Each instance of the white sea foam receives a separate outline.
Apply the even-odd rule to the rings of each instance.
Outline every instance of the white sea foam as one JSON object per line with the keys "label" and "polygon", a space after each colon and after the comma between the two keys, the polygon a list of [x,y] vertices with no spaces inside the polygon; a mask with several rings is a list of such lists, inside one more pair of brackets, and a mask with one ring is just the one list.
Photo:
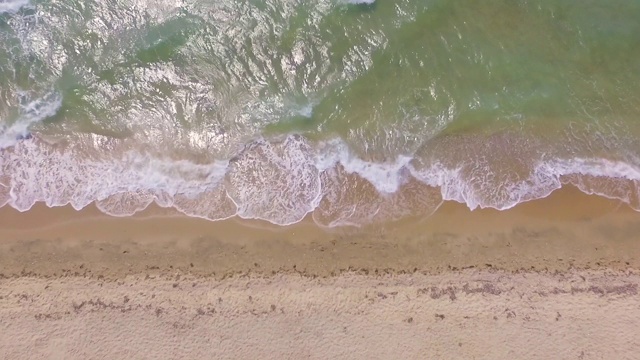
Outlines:
{"label": "white sea foam", "polygon": [[10,13],[10,14],[18,12],[21,8],[25,6],[30,4],[30,0],[0,0],[0,14],[5,13]]}
{"label": "white sea foam", "polygon": [[354,4],[371,4],[375,3],[376,0],[346,0],[347,3]]}
{"label": "white sea foam", "polygon": [[355,156],[344,142],[338,140],[334,140],[322,144],[316,154],[315,160],[315,165],[320,172],[334,167],[338,164],[342,165],[347,173],[356,173],[371,183],[376,189],[382,193],[393,193],[397,191],[405,180],[405,175],[400,171],[408,165],[412,158],[409,156],[400,156],[391,162],[381,163],[372,162],[363,160]]}
{"label": "white sea foam", "polygon": [[315,104],[311,103],[309,103],[297,109],[296,109],[295,113],[300,116],[307,117],[305,118],[310,118],[312,117]]}
{"label": "white sea foam", "polygon": [[545,163],[542,167],[542,172],[549,173],[554,173],[558,175],[564,183],[569,183],[575,186],[583,192],[589,194],[602,196],[610,199],[619,200],[627,204],[635,210],[640,212],[640,168],[639,166],[620,161],[615,161],[604,159],[575,158],[567,160],[556,160]]}
{"label": "white sea foam", "polygon": [[[572,158],[541,161],[534,165],[528,177],[496,187],[492,184],[479,183],[462,175],[462,168],[447,168],[439,163],[434,163],[431,167],[420,170],[410,167],[413,176],[431,186],[440,188],[444,200],[456,201],[465,204],[472,210],[478,208],[493,208],[499,210],[507,210],[523,202],[544,198],[567,183],[576,186],[585,193],[598,195],[623,201],[638,211],[638,191],[640,183],[640,167],[624,162],[593,158]],[[594,184],[589,178],[599,178],[614,182],[615,186],[607,188],[589,186]],[[490,198],[485,195],[491,193]]]}
{"label": "white sea foam", "polygon": [[30,126],[55,115],[62,105],[62,98],[57,92],[51,92],[30,102],[27,94],[23,94],[27,102],[26,104],[21,106],[20,111],[20,117],[11,125],[0,131],[0,149],[15,145],[16,142],[28,135]]}
{"label": "white sea foam", "polygon": [[317,206],[321,192],[321,185],[318,171],[315,167],[311,157],[312,151],[310,145],[299,136],[290,136],[280,143],[273,144],[265,141],[260,141],[252,145],[230,163],[230,169],[227,174],[226,185],[227,192],[238,208],[238,215],[243,218],[262,219],[282,225],[292,224],[299,221]]}
{"label": "white sea foam", "polygon": [[356,157],[342,141],[333,141],[313,145],[300,136],[290,136],[281,141],[260,140],[248,146],[232,160],[204,164],[158,157],[134,150],[96,154],[88,154],[79,148],[61,149],[37,140],[20,142],[0,152],[0,205],[8,204],[21,211],[26,211],[38,201],[50,206],[70,205],[79,210],[93,202],[104,212],[116,216],[129,216],[154,203],[162,207],[172,207],[187,215],[212,220],[226,219],[232,216],[265,220],[281,226],[298,222],[311,212],[319,224],[329,226],[356,225],[414,214],[431,214],[444,199],[464,203],[471,209],[488,207],[504,210],[523,202],[545,197],[568,182],[587,193],[596,194],[625,202],[640,212],[640,167],[627,162],[581,157],[533,162],[528,176],[496,186],[494,182],[472,177],[462,167],[450,168],[437,161],[418,167],[408,155],[385,163],[375,163]]}
{"label": "white sea foam", "polygon": [[119,217],[130,215],[148,206],[152,201],[163,207],[173,206],[173,199],[178,195],[184,198],[197,197],[203,192],[213,189],[221,182],[226,172],[227,163],[223,161],[205,165],[197,164],[183,160],[161,159],[133,151],[126,152],[120,156],[87,154],[78,149],[55,149],[40,141],[19,142],[10,149],[4,150],[0,155],[0,165],[4,179],[5,191],[0,187],[0,204],[3,200],[20,211],[27,211],[37,202],[43,202],[49,206],[62,206],[68,204],[79,210],[94,201],[102,211]]}

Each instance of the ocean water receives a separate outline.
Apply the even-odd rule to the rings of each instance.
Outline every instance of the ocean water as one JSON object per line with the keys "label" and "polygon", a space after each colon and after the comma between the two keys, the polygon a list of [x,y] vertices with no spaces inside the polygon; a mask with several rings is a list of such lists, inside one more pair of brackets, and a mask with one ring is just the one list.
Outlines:
{"label": "ocean water", "polygon": [[116,216],[129,216],[153,204],[174,208],[186,215],[216,220],[237,216],[286,225],[310,216],[321,226],[357,225],[432,214],[443,201],[456,201],[475,208],[508,209],[522,202],[543,198],[563,186],[573,185],[585,192],[619,200],[640,211],[640,0],[321,0],[313,1],[293,0],[0,0],[0,205],[27,211],[37,202],[80,209],[94,202],[101,211]]}

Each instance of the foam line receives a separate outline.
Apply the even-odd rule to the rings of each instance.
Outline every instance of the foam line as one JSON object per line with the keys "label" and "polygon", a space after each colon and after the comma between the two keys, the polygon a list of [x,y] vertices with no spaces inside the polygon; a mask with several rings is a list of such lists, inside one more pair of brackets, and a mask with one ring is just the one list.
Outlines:
{"label": "foam line", "polygon": [[117,155],[117,151],[89,156],[74,147],[59,149],[38,140],[20,142],[0,152],[0,205],[7,204],[20,211],[27,211],[38,201],[51,207],[69,204],[78,210],[94,202],[104,213],[116,216],[130,216],[154,203],[163,207],[173,207],[186,215],[219,221],[233,216],[265,220],[281,226],[296,223],[312,212],[320,224],[325,226],[356,225],[423,212],[428,214],[436,209],[444,199],[466,204],[470,209],[482,208],[509,209],[523,202],[545,197],[566,184],[573,184],[584,192],[622,201],[640,212],[640,166],[622,161],[583,157],[533,162],[528,176],[502,183],[484,182],[481,178],[469,177],[462,167],[450,168],[437,161],[417,169],[414,158],[405,155],[386,163],[369,162],[356,156],[339,139],[315,145],[300,136],[290,136],[280,141],[259,140],[247,147],[230,161],[217,161],[207,164],[156,157],[150,154],[131,149]]}

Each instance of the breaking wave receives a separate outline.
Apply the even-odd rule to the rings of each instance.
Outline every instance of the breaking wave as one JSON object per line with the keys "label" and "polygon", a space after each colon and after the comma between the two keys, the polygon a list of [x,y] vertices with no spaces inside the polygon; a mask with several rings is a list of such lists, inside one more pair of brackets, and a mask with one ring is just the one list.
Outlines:
{"label": "breaking wave", "polygon": [[278,225],[289,225],[300,221],[309,214],[321,226],[361,225],[377,221],[386,221],[408,216],[429,216],[446,200],[464,203],[471,209],[482,208],[508,209],[522,202],[542,198],[566,184],[572,184],[584,192],[622,201],[640,212],[640,169],[639,165],[615,160],[583,157],[525,160],[518,166],[505,167],[504,161],[498,157],[494,162],[484,161],[480,154],[461,162],[454,157],[437,159],[432,155],[443,156],[442,152],[432,151],[439,146],[425,146],[429,153],[419,152],[411,156],[402,156],[385,163],[368,161],[355,155],[344,142],[337,140],[314,143],[299,135],[292,135],[273,141],[259,139],[249,144],[231,159],[207,163],[171,158],[133,149],[124,142],[111,142],[95,134],[93,142],[102,142],[102,151],[59,143],[51,144],[36,138],[19,141],[15,146],[0,151],[0,206],[8,205],[20,211],[27,211],[38,201],[50,207],[69,205],[79,210],[93,203],[104,213],[115,216],[130,216],[154,204],[166,208],[174,208],[189,216],[218,220],[236,216],[247,219],[262,219]]}
{"label": "breaking wave", "polygon": [[29,127],[55,115],[62,106],[62,98],[57,92],[49,92],[43,96],[29,102],[29,95],[25,93],[21,94],[22,102],[26,104],[20,106],[20,114],[17,120],[8,126],[0,123],[0,150],[14,145],[19,141],[30,136]]}
{"label": "breaking wave", "polygon": [[22,8],[30,4],[30,0],[0,0],[0,14],[7,13],[12,14],[17,12]]}

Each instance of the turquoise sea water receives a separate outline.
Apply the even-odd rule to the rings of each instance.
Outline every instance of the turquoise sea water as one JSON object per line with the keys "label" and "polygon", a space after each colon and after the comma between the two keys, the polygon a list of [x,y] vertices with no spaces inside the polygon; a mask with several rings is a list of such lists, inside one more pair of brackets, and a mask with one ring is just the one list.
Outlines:
{"label": "turquoise sea water", "polygon": [[0,204],[26,211],[38,201],[53,207],[70,204],[78,210],[94,202],[104,213],[127,217],[153,203],[212,220],[236,216],[262,219],[281,225],[297,222],[309,214],[322,226],[354,225],[432,213],[444,201],[459,201],[473,208],[507,209],[521,202],[541,198],[569,183],[585,192],[621,200],[640,211],[640,0],[583,1],[571,0],[389,0],[367,1],[325,0],[86,1],[66,0],[0,0]]}

